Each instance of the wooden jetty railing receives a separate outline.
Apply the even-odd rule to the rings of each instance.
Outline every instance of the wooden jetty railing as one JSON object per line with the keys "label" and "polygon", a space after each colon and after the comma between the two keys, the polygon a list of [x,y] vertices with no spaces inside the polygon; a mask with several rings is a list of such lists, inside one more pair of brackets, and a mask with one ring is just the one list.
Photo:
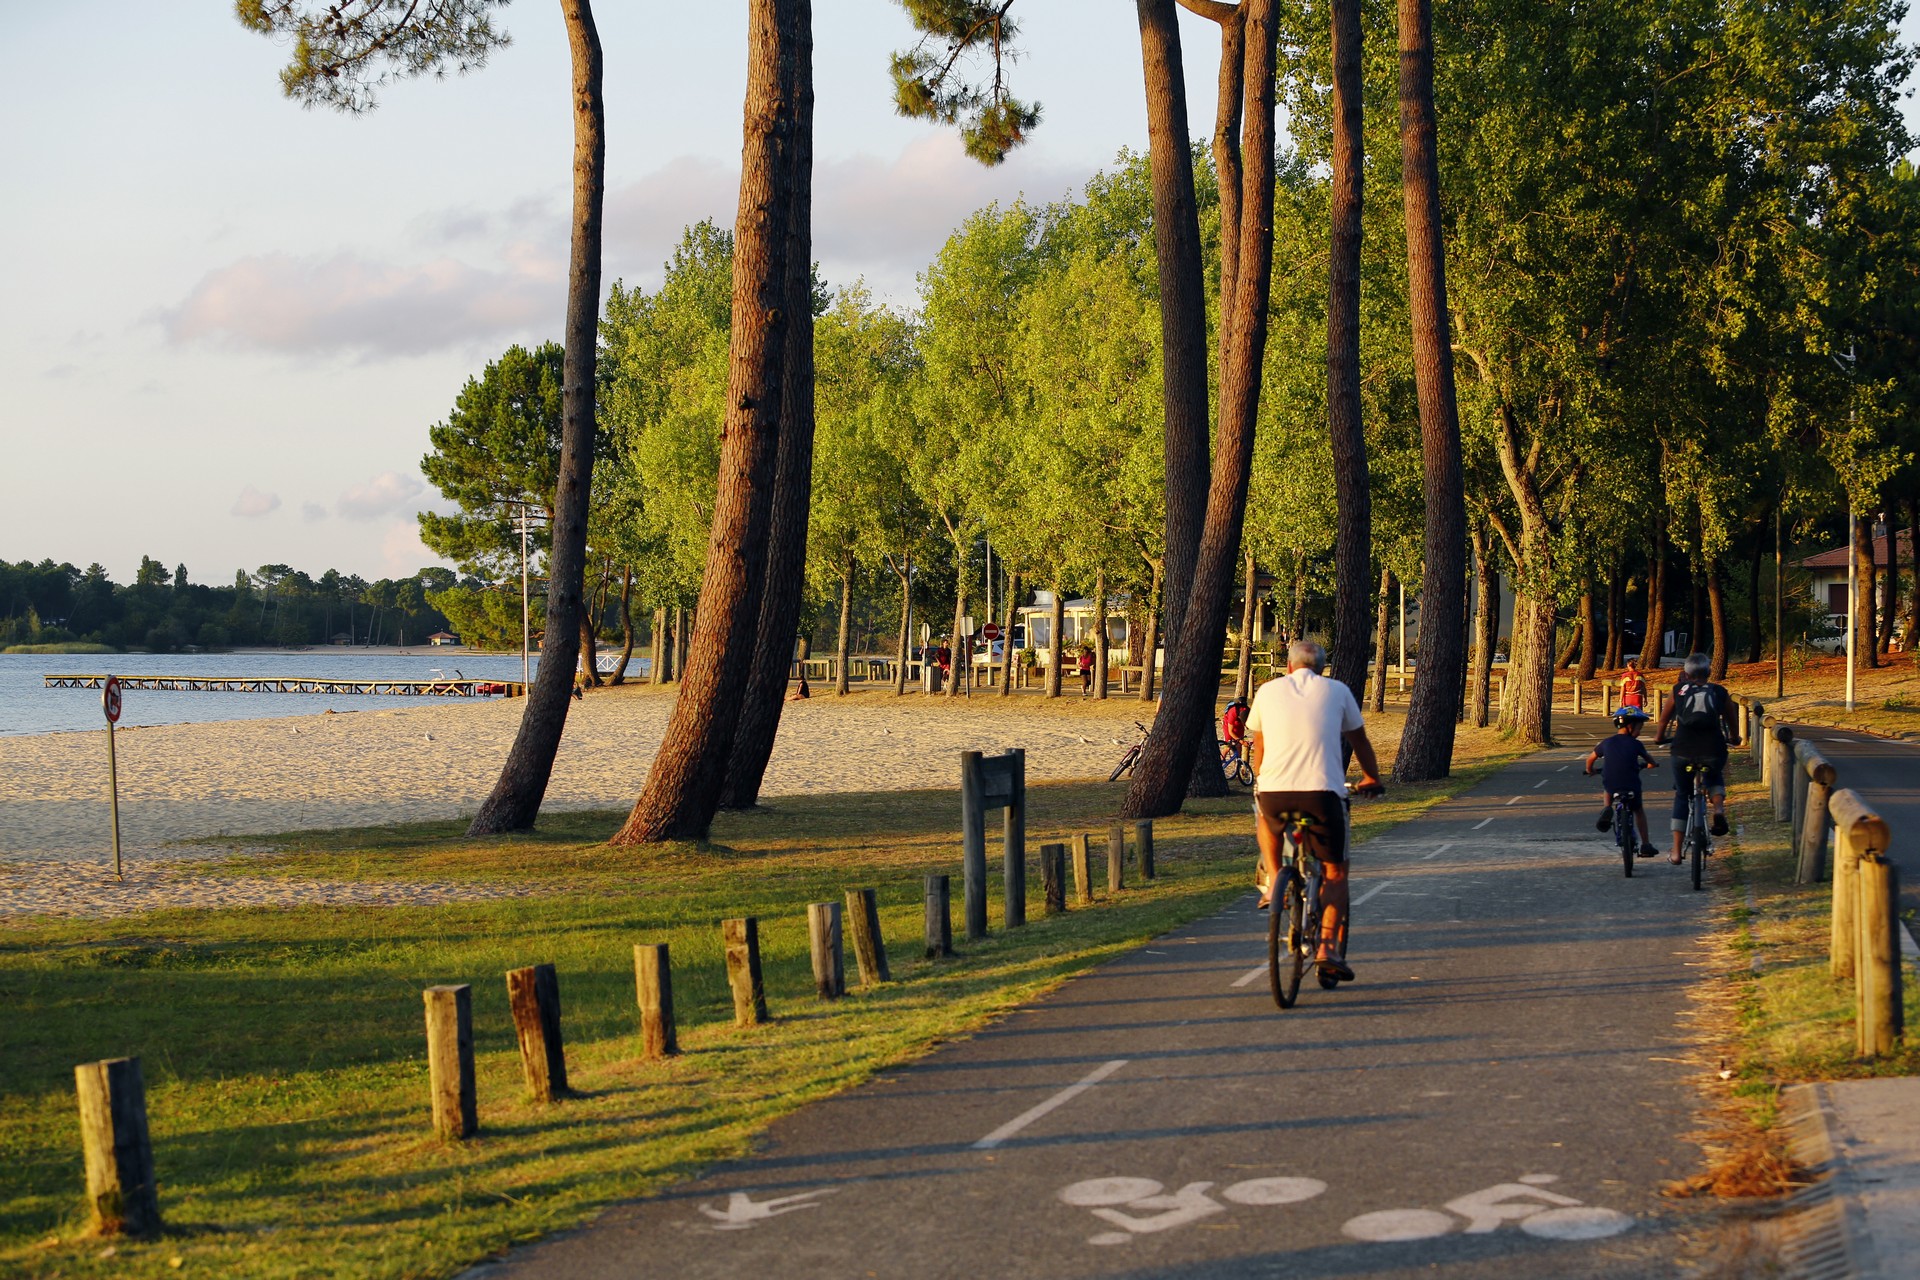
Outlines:
{"label": "wooden jetty railing", "polygon": [[[151,676],[119,675],[119,683],[126,688],[197,692],[216,691],[342,695],[467,697],[488,696],[524,696],[527,688],[522,682],[464,678],[442,679],[353,680],[312,677],[213,677],[178,675]],[[44,688],[101,688],[108,677],[103,674],[45,674]]]}

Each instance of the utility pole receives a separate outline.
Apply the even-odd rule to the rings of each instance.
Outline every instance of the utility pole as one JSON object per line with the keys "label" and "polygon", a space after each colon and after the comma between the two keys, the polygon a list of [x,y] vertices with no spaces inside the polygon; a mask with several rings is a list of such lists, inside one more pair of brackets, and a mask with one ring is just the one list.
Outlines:
{"label": "utility pole", "polygon": [[1858,589],[1856,540],[1857,536],[1856,524],[1857,518],[1850,500],[1847,531],[1847,563],[1848,567],[1847,588],[1848,605],[1845,647],[1846,660],[1845,705],[1848,712],[1855,711],[1856,695],[1856,640],[1858,616]]}
{"label": "utility pole", "polygon": [[1784,502],[1776,513],[1776,561],[1774,578],[1775,622],[1776,641],[1775,648],[1775,698],[1784,697],[1784,612],[1782,588],[1783,584],[1784,537]]}

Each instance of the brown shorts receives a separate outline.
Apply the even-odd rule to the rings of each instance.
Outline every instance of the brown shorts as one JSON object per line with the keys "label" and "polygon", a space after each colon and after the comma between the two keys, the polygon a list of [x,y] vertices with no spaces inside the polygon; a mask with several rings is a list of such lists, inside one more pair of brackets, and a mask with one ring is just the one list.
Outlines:
{"label": "brown shorts", "polygon": [[1264,791],[1256,793],[1255,802],[1261,821],[1278,826],[1287,813],[1303,814],[1307,821],[1300,827],[1302,843],[1310,854],[1322,862],[1340,864],[1346,861],[1347,833],[1347,814],[1345,797],[1331,791]]}

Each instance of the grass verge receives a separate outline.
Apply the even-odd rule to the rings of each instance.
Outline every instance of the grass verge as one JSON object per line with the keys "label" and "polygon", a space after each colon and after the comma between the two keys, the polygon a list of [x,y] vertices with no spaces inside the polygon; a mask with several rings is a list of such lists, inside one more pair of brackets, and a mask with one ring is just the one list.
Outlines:
{"label": "grass verge", "polygon": [[[1041,919],[1036,876],[1025,930],[1000,931],[996,882],[994,934],[947,961],[920,958],[920,876],[956,868],[952,792],[788,798],[716,824],[713,842],[635,853],[603,845],[620,814],[559,815],[534,836],[474,842],[440,823],[255,839],[246,869],[305,876],[446,880],[539,878],[548,890],[536,898],[409,907],[179,910],[123,920],[44,923],[10,931],[0,945],[0,997],[12,1016],[0,1044],[0,1272],[19,1275],[436,1276],[587,1218],[613,1202],[645,1194],[747,1150],[754,1134],[780,1115],[969,1032],[1122,950],[1210,911],[1246,889],[1251,845],[1244,798],[1202,803],[1155,825],[1160,878],[1054,919]],[[83,1237],[72,1065],[129,1052],[143,1057],[167,1236],[147,1245]],[[448,1147],[426,1133],[421,987],[471,981],[482,1135]],[[877,887],[896,981],[828,1006],[812,999],[803,906],[859,886]],[[571,1080],[584,1097],[542,1109],[523,1100],[502,971],[542,960],[560,970]],[[661,1064],[637,1058],[631,943],[669,941],[684,1056]],[[738,914],[758,914],[773,1024],[747,1032],[732,1027],[717,922]],[[1029,844],[1105,827],[1121,787],[1067,783],[1030,789]],[[1492,739],[1473,739],[1475,759],[1446,782],[1406,788],[1355,813],[1362,841],[1471,785],[1513,755]]]}

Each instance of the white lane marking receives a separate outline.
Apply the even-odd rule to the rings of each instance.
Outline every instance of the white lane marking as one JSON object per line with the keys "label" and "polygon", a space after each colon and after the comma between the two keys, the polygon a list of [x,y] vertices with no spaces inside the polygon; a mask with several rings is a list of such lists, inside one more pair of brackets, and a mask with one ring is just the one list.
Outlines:
{"label": "white lane marking", "polygon": [[1388,887],[1394,881],[1386,880],[1380,883],[1358,898],[1352,900],[1350,907],[1357,907],[1365,903]]}
{"label": "white lane marking", "polygon": [[1419,1209],[1378,1211],[1360,1215],[1347,1221],[1342,1228],[1344,1233],[1359,1240],[1373,1242],[1403,1242],[1436,1238],[1452,1231],[1456,1222],[1450,1215],[1433,1210]]}
{"label": "white lane marking", "polygon": [[1570,765],[1563,765],[1555,772],[1563,772],[1570,768]]}
{"label": "white lane marking", "polygon": [[1063,1089],[990,1133],[972,1145],[974,1149],[985,1150],[998,1146],[1007,1139],[1112,1075],[1127,1064],[1127,1060],[1112,1060],[1095,1069],[1079,1081]]}
{"label": "white lane marking", "polygon": [[[1232,982],[1229,988],[1236,989],[1243,988],[1268,974],[1268,964],[1262,962]],[[1393,884],[1393,880],[1383,880],[1358,898],[1351,901],[1349,909],[1360,906]],[[1443,844],[1442,850],[1452,846]]]}
{"label": "white lane marking", "polygon": [[1543,778],[1534,784],[1534,788],[1537,789],[1543,787],[1548,780]]}
{"label": "white lane marking", "polygon": [[1422,860],[1429,860],[1444,852],[1452,847],[1452,842],[1442,844],[1432,852],[1424,856]]}
{"label": "white lane marking", "polygon": [[1243,988],[1267,973],[1268,965],[1264,962],[1230,984],[1232,988]]}
{"label": "white lane marking", "polygon": [[1495,818],[1490,816],[1474,826],[1472,830],[1479,830],[1492,822]]}
{"label": "white lane marking", "polygon": [[1509,799],[1505,804],[1509,806],[1518,802],[1523,797],[1516,796]]}

